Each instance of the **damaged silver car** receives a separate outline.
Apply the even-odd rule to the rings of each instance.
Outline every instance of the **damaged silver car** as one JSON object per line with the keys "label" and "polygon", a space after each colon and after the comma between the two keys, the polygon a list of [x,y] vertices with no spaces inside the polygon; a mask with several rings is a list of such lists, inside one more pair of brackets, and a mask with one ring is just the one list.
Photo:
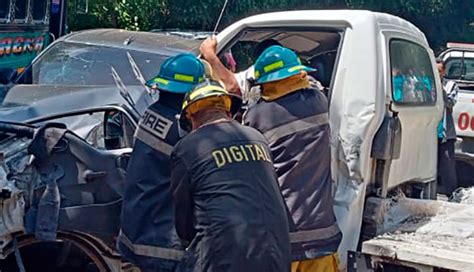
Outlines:
{"label": "damaged silver car", "polygon": [[120,227],[121,200],[129,155],[133,144],[133,135],[141,114],[158,96],[143,86],[144,79],[154,76],[163,60],[182,51],[191,52],[199,47],[199,41],[160,33],[133,32],[120,30],[92,30],[78,33],[59,39],[40,55],[26,71],[20,76],[1,102],[0,113],[0,271],[131,271],[135,269],[131,264],[124,263],[115,249],[115,240]]}
{"label": "damaged silver car", "polygon": [[[41,126],[35,126],[2,122],[0,126],[2,140],[0,142],[0,201],[1,205],[0,232],[0,256],[5,259],[0,263],[0,271],[15,271],[15,266],[24,267],[29,271],[119,271],[122,265],[119,255],[114,251],[114,239],[118,232],[121,202],[126,168],[131,148],[107,149],[94,147],[61,123],[47,123]],[[98,138],[108,141],[131,143],[133,134],[138,118],[133,112],[117,106],[110,106],[99,109],[83,111],[84,114],[102,115],[104,119],[103,128],[104,135]],[[114,130],[114,138],[107,137],[110,129]],[[123,132],[119,137],[115,132],[119,130]],[[113,126],[108,124],[113,120]]]}

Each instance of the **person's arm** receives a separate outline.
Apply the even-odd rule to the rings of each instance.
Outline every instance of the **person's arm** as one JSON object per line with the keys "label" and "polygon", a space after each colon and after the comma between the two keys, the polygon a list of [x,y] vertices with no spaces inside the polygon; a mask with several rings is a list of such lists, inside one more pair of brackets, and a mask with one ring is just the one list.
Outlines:
{"label": "person's arm", "polygon": [[201,44],[200,49],[201,57],[205,59],[209,63],[213,70],[213,72],[223,83],[228,91],[237,95],[241,96],[241,91],[238,83],[236,79],[234,74],[228,69],[224,66],[218,57],[216,52],[217,44],[217,39],[214,37],[209,37]]}
{"label": "person's arm", "polygon": [[194,221],[194,209],[192,191],[189,181],[189,177],[187,169],[183,162],[172,153],[171,192],[172,192],[175,209],[175,225],[178,236],[187,244],[195,237]]}
{"label": "person's arm", "polygon": [[458,94],[459,88],[457,84],[454,82],[452,81],[447,84],[446,96],[447,96],[446,102],[446,106],[450,108],[453,108],[457,101]]}

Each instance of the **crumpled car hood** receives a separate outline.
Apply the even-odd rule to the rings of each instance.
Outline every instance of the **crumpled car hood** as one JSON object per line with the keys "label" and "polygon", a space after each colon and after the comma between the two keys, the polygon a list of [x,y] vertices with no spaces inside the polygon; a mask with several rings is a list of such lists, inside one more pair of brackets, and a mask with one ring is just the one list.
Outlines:
{"label": "crumpled car hood", "polygon": [[[119,90],[114,86],[68,86],[46,85],[18,85],[10,89],[0,107],[0,120],[5,121],[23,122],[35,118],[53,114],[57,114],[94,107],[116,104],[129,104],[120,94]],[[135,102],[137,110],[142,114],[152,102],[151,99],[142,86],[130,86],[126,88]]]}

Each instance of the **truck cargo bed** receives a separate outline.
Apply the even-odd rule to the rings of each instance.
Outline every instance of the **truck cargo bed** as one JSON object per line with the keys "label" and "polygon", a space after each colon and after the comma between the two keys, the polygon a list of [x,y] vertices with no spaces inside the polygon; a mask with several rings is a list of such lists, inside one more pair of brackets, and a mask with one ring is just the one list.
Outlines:
{"label": "truck cargo bed", "polygon": [[405,199],[395,201],[390,205],[383,219],[385,225],[390,231],[362,243],[362,253],[371,257],[372,261],[398,264],[415,268],[421,271],[430,271],[434,268],[440,268],[459,271],[474,271],[474,205],[461,204],[442,201]]}

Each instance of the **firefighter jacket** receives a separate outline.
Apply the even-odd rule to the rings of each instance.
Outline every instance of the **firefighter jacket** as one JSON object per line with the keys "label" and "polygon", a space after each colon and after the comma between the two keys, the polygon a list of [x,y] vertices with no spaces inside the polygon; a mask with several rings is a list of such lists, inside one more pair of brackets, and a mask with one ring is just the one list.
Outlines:
{"label": "firefighter jacket", "polygon": [[328,103],[326,98],[321,92],[314,89],[300,89],[271,101],[260,100],[248,110],[244,117],[244,123],[259,130],[266,138],[270,147],[279,182],[280,189],[290,214],[289,224],[292,260],[299,260],[312,259],[331,254],[337,251],[342,235],[337,225],[333,211],[332,185],[330,169],[330,153],[328,113]]}
{"label": "firefighter jacket", "polygon": [[287,221],[287,215],[282,197],[279,190],[269,150],[264,137],[257,131],[234,122],[225,121],[220,123],[208,124],[189,134],[176,145],[172,155],[172,188],[175,205],[176,228],[179,237],[186,241],[191,241],[180,271],[231,271],[261,272],[266,271],[290,271],[290,251]]}
{"label": "firefighter jacket", "polygon": [[175,115],[179,113],[183,95],[172,94],[163,92],[160,96],[160,100],[149,107],[140,121],[135,134],[135,144],[128,166],[121,218],[121,231],[118,242],[118,247],[121,254],[128,260],[140,267],[142,271],[174,271],[176,265],[183,255],[182,247],[174,226],[174,211],[170,189],[170,155],[173,147],[179,139]]}

